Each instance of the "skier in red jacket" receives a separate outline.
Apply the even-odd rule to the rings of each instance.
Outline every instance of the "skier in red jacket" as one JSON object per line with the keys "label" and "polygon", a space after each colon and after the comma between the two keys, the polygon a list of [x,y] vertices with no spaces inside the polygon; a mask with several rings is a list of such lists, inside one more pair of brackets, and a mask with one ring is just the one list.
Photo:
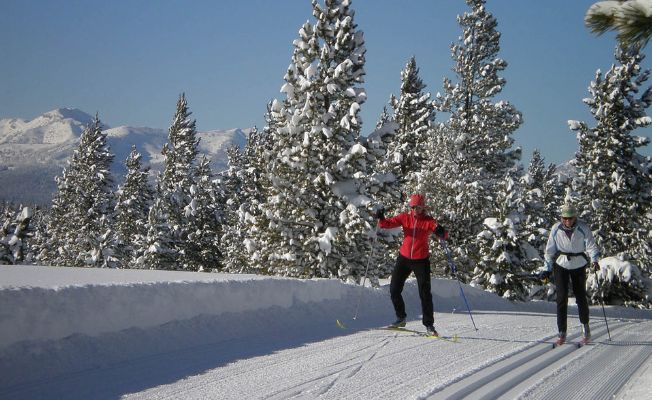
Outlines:
{"label": "skier in red jacket", "polygon": [[413,271],[417,280],[422,309],[422,321],[429,335],[438,336],[434,327],[433,304],[432,300],[429,255],[429,239],[431,232],[445,241],[448,237],[448,232],[433,218],[425,213],[425,197],[419,194],[413,194],[409,201],[410,211],[386,219],[382,209],[377,213],[379,227],[383,229],[402,227],[404,236],[403,242],[391,277],[390,290],[391,299],[398,319],[389,327],[404,327],[406,323],[405,305],[401,294],[406,280]]}

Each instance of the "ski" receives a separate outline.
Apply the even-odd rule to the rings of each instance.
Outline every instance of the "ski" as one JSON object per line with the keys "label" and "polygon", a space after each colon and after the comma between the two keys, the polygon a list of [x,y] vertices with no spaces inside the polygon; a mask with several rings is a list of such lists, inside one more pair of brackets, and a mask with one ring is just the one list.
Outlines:
{"label": "ski", "polygon": [[429,335],[425,332],[406,328],[400,327],[394,327],[388,326],[380,328],[379,329],[399,332],[410,333],[418,335],[423,337],[445,341],[453,343],[459,343],[459,338],[456,334],[451,337],[443,336],[437,336]]}

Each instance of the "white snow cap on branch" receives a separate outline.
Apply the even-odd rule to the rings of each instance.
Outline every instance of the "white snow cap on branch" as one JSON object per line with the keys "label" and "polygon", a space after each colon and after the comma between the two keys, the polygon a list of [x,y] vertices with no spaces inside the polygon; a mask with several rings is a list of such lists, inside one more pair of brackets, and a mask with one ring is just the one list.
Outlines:
{"label": "white snow cap on branch", "polygon": [[612,0],[607,1],[600,1],[592,5],[589,9],[587,13],[588,14],[615,15],[618,10],[620,6],[621,1]]}
{"label": "white snow cap on branch", "polygon": [[352,103],[350,107],[349,114],[352,118],[355,118],[355,116],[360,109],[360,105],[358,103],[354,102],[355,103]]}
{"label": "white snow cap on branch", "polygon": [[625,1],[608,0],[604,1],[600,1],[593,4],[589,9],[587,13],[587,18],[591,16],[598,15],[614,16],[621,17],[629,11],[633,9],[640,10],[647,17],[652,16],[652,0],[631,0]]}
{"label": "white snow cap on branch", "polygon": [[305,74],[308,79],[312,79],[313,78],[317,75],[318,71],[318,69],[316,65],[314,64],[310,64],[310,66],[305,70]]}
{"label": "white snow cap on branch", "polygon": [[24,207],[20,215],[19,220],[21,222],[33,216],[33,212],[32,208],[28,207]]}
{"label": "white snow cap on branch", "polygon": [[582,125],[583,124],[579,121],[575,120],[568,120],[567,122],[570,129],[575,131],[581,129]]}
{"label": "white snow cap on branch", "polygon": [[495,232],[496,231],[500,228],[501,225],[497,218],[486,218],[484,221],[484,225],[490,229]]}
{"label": "white snow cap on branch", "polygon": [[[286,93],[288,97],[294,97],[294,87],[291,83],[286,83],[281,87],[280,92],[282,93]],[[278,103],[275,101],[272,108],[273,111],[278,111],[281,109],[275,109],[278,107],[276,107]]]}
{"label": "white snow cap on branch", "polygon": [[332,248],[331,241],[334,240],[338,230],[336,227],[328,227],[325,232],[318,237],[318,241],[320,249],[327,255],[330,254]]}

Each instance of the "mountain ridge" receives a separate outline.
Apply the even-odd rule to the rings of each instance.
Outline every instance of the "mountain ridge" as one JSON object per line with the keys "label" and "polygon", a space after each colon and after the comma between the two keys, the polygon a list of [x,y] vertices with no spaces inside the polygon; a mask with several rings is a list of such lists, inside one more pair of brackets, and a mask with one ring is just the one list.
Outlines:
{"label": "mountain ridge", "polygon": [[[56,189],[54,177],[60,174],[74,150],[78,147],[79,139],[85,127],[92,122],[93,118],[90,114],[76,108],[59,108],[42,114],[31,120],[25,120],[18,118],[8,118],[0,119],[0,201],[7,201],[45,205],[49,204]],[[168,129],[122,126],[112,127],[102,124],[103,130],[107,135],[107,143],[111,151],[115,156],[111,169],[117,182],[121,182],[126,172],[125,162],[133,144],[142,156],[144,165],[150,167],[153,175],[162,169],[164,160],[161,152],[168,139]],[[232,144],[244,148],[250,129],[234,129],[205,131],[196,133],[199,140],[199,153],[207,156],[215,173],[227,168],[227,150]]]}

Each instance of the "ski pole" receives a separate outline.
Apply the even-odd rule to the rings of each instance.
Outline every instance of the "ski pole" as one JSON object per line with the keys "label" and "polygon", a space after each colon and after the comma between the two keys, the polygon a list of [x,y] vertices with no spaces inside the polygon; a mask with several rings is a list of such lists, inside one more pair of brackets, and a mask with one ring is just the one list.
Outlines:
{"label": "ski pole", "polygon": [[378,226],[376,225],[373,242],[372,242],[367,264],[365,270],[364,276],[362,284],[362,288],[359,295],[357,304],[354,316],[353,315],[353,320],[357,319],[360,303],[367,277],[368,270],[374,251],[375,245],[377,240],[378,232]]}
{"label": "ski pole", "polygon": [[474,321],[471,310],[466,297],[463,290],[462,286],[457,274],[457,269],[445,240],[441,239],[440,242],[446,253],[449,265],[458,283],[460,290],[461,295],[464,301],[466,306],[473,325],[476,331],[479,331]]}
{"label": "ski pole", "polygon": [[[609,341],[612,341],[608,324],[604,304],[604,292],[603,288],[600,288],[600,293],[601,301],[600,301],[602,308],[605,323],[609,339]],[[599,287],[599,281],[597,271],[594,271],[595,276],[596,280],[596,285],[597,283]]]}

